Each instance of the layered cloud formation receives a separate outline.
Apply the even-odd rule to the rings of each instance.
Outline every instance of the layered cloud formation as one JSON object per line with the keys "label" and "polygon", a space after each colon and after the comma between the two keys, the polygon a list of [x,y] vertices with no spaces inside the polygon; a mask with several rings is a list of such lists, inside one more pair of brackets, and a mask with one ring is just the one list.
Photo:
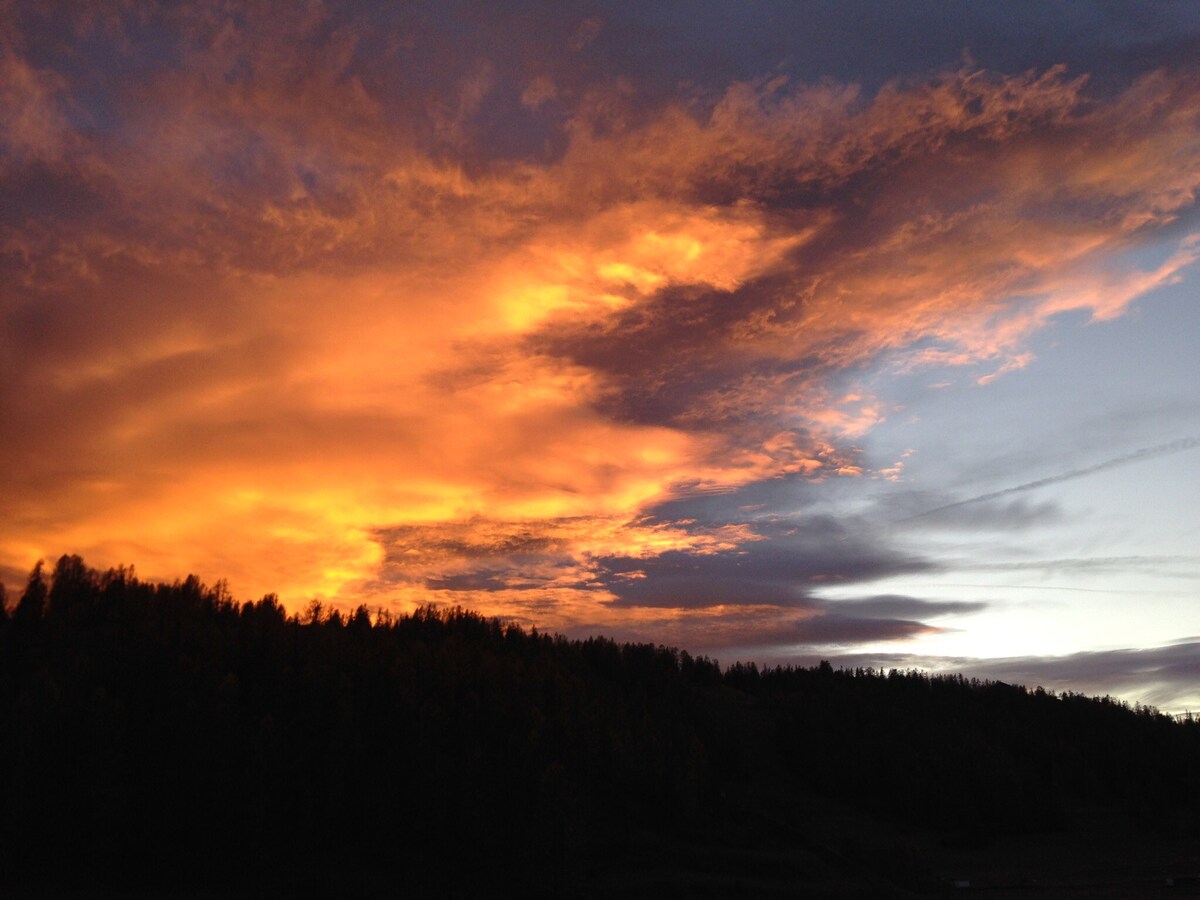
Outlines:
{"label": "layered cloud formation", "polygon": [[[520,14],[383,12],[360,6],[210,6],[73,7],[52,17],[9,7],[0,52],[0,378],[6,506],[0,529],[0,561],[13,578],[39,557],[78,551],[93,565],[135,562],[146,575],[226,577],[239,596],[277,590],[294,608],[311,598],[402,607],[435,599],[569,631],[600,629],[709,649],[853,645],[938,631],[928,620],[981,606],[877,595],[867,582],[939,568],[937,559],[861,521],[778,500],[850,479],[898,479],[904,462],[870,467],[860,443],[895,410],[856,384],[859,372],[967,372],[982,385],[1031,363],[1030,337],[1064,312],[1111,320],[1148,292],[1179,279],[1200,256],[1195,199],[1200,180],[1200,74],[1192,66],[1147,66],[1135,77],[1091,89],[1088,73],[1053,64],[1009,73],[946,59],[868,88],[843,80],[803,81],[765,61],[757,78],[638,80],[609,71],[623,24],[609,15],[522,22]],[[829,602],[820,587],[859,583],[862,599]],[[1173,249],[1148,267],[1136,251],[1166,240]],[[532,53],[529,28],[554,47]]]}

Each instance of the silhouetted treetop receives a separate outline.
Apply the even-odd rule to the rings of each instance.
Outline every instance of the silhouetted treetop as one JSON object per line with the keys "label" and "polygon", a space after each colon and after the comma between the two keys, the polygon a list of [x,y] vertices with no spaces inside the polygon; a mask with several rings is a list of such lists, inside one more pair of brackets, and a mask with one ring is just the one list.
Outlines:
{"label": "silhouetted treetop", "polygon": [[1099,805],[1147,826],[1194,834],[1200,824],[1200,725],[1114,701],[917,672],[730,665],[662,646],[558,638],[457,608],[425,606],[406,616],[314,604],[290,616],[274,594],[239,604],[221,583],[209,588],[194,576],[170,584],[141,582],[130,567],[93,571],[77,556],[61,556],[48,580],[39,561],[0,636],[0,759],[0,864],[8,872],[219,884],[246,871],[318,874],[337,859],[337,871],[369,870],[384,858],[416,879],[501,872],[518,881],[538,871],[539,884],[571,884],[596,858],[619,858],[640,831],[667,835],[743,822],[754,810],[731,806],[730,786],[774,776],[773,789],[794,791],[797,809],[813,794],[826,794],[872,814],[980,836],[1070,827],[1076,808]]}

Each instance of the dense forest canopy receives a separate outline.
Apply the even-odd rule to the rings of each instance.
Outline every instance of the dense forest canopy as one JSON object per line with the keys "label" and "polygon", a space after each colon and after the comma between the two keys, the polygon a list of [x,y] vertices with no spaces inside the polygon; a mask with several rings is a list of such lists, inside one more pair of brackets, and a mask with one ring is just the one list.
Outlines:
{"label": "dense forest canopy", "polygon": [[[141,582],[128,567],[96,572],[75,556],[62,556],[48,576],[39,562],[19,596],[4,603],[0,626],[0,859],[10,879],[75,878],[138,884],[225,884],[248,876],[331,879],[369,894],[369,880],[401,878],[415,893],[454,880],[509,878],[534,892],[583,883],[597,871],[611,871],[643,840],[699,834],[781,839],[775,811],[752,799],[765,783],[804,833],[804,811],[829,798],[874,820],[909,823],[978,846],[1007,835],[1069,831],[1085,810],[1103,809],[1166,840],[1200,834],[1200,723],[1117,701],[917,672],[721,665],[664,646],[559,638],[455,609],[423,608],[408,616],[312,607],[290,616],[273,595],[245,604],[193,577],[170,584]],[[918,886],[933,875],[910,865],[888,875]]]}

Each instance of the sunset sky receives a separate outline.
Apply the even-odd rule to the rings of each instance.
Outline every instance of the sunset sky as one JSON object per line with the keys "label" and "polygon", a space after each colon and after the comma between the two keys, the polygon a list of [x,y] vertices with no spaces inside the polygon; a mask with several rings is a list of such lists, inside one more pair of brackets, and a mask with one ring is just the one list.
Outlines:
{"label": "sunset sky", "polygon": [[142,578],[224,580],[239,600],[276,591],[292,611],[310,602],[406,611],[421,603],[455,604],[560,633],[666,643],[723,661],[931,668],[1200,711],[1200,6],[1190,0],[1151,2],[366,3],[0,3],[0,575],[12,600],[36,560],[76,552],[95,568],[131,563]]}

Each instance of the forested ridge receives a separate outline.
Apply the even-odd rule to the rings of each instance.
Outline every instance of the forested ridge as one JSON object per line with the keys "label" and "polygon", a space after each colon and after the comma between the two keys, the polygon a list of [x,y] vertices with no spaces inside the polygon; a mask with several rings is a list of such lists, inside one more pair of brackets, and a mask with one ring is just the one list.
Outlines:
{"label": "forested ridge", "polygon": [[[1200,837],[1200,725],[1115,701],[914,672],[729,665],[659,646],[565,639],[453,609],[424,608],[407,617],[312,608],[290,617],[273,595],[245,604],[193,577],[171,584],[148,584],[123,567],[100,573],[65,555],[48,575],[38,566],[0,619],[0,887],[54,881],[147,890],[324,884],[334,895],[433,895],[455,886],[514,884],[533,894],[600,886],[647,845],[713,842],[726,847],[795,840],[822,854],[820,810],[830,801],[866,820],[919,827],[949,843],[983,847],[1008,835],[1064,833],[1097,810],[1164,840]],[[916,892],[935,889],[937,873],[919,864],[882,861],[881,875]],[[856,851],[840,845],[834,865]]]}

